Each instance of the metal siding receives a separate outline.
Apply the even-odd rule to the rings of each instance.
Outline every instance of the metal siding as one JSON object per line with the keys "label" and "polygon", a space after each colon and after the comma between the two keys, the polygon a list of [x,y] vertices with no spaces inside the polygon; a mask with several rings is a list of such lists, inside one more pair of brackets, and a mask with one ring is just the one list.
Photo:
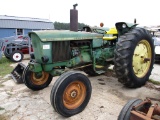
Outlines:
{"label": "metal siding", "polygon": [[29,32],[33,30],[31,29],[24,29],[24,34],[27,35],[28,33]]}
{"label": "metal siding", "polygon": [[35,21],[48,22],[52,22],[50,20],[46,19],[38,18],[24,17],[12,16],[4,15],[0,15],[0,19],[11,20],[16,20],[29,21]]}
{"label": "metal siding", "polygon": [[14,28],[29,29],[54,29],[54,26],[52,22],[41,22],[31,21],[27,21],[13,20],[8,20],[0,19],[0,28]]}
{"label": "metal siding", "polygon": [[6,29],[2,28],[4,29],[0,28],[0,38],[12,36],[15,36],[16,34],[16,29],[10,29],[4,28]]}

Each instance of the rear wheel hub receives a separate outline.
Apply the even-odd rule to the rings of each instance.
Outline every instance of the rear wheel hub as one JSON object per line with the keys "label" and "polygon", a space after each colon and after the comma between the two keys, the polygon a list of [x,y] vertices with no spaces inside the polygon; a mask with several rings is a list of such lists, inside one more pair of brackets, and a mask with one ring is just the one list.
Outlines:
{"label": "rear wheel hub", "polygon": [[144,77],[148,71],[150,67],[151,61],[151,53],[152,55],[151,50],[151,48],[149,42],[146,40],[141,40],[136,47],[134,51],[133,59],[132,66],[133,64],[133,69],[136,76],[140,78]]}

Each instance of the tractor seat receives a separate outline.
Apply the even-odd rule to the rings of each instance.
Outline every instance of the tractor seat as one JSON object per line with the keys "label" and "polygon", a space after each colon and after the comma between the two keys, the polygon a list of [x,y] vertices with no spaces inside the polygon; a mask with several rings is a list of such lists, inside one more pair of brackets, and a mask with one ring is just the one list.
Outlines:
{"label": "tractor seat", "polygon": [[117,36],[114,36],[110,37],[103,37],[103,40],[114,40],[118,37]]}
{"label": "tractor seat", "polygon": [[110,28],[107,32],[106,30],[106,34],[109,36],[105,36],[104,35],[103,40],[114,40],[118,37],[117,36],[113,36],[113,35],[117,35],[118,33],[116,28]]}

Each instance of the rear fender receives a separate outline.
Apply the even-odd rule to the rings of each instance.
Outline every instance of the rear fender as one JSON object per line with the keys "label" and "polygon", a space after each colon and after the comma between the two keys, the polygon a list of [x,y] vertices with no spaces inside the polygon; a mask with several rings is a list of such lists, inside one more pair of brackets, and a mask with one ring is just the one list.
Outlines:
{"label": "rear fender", "polygon": [[125,34],[126,33],[132,29],[133,29],[139,24],[129,23],[123,22],[119,22],[115,24],[116,28],[118,32],[119,36]]}

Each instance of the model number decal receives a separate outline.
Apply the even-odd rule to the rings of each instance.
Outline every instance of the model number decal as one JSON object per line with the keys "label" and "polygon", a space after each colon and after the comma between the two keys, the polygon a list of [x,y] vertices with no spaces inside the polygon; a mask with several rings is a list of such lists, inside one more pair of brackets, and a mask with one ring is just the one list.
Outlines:
{"label": "model number decal", "polygon": [[50,49],[50,45],[43,45],[43,49]]}

